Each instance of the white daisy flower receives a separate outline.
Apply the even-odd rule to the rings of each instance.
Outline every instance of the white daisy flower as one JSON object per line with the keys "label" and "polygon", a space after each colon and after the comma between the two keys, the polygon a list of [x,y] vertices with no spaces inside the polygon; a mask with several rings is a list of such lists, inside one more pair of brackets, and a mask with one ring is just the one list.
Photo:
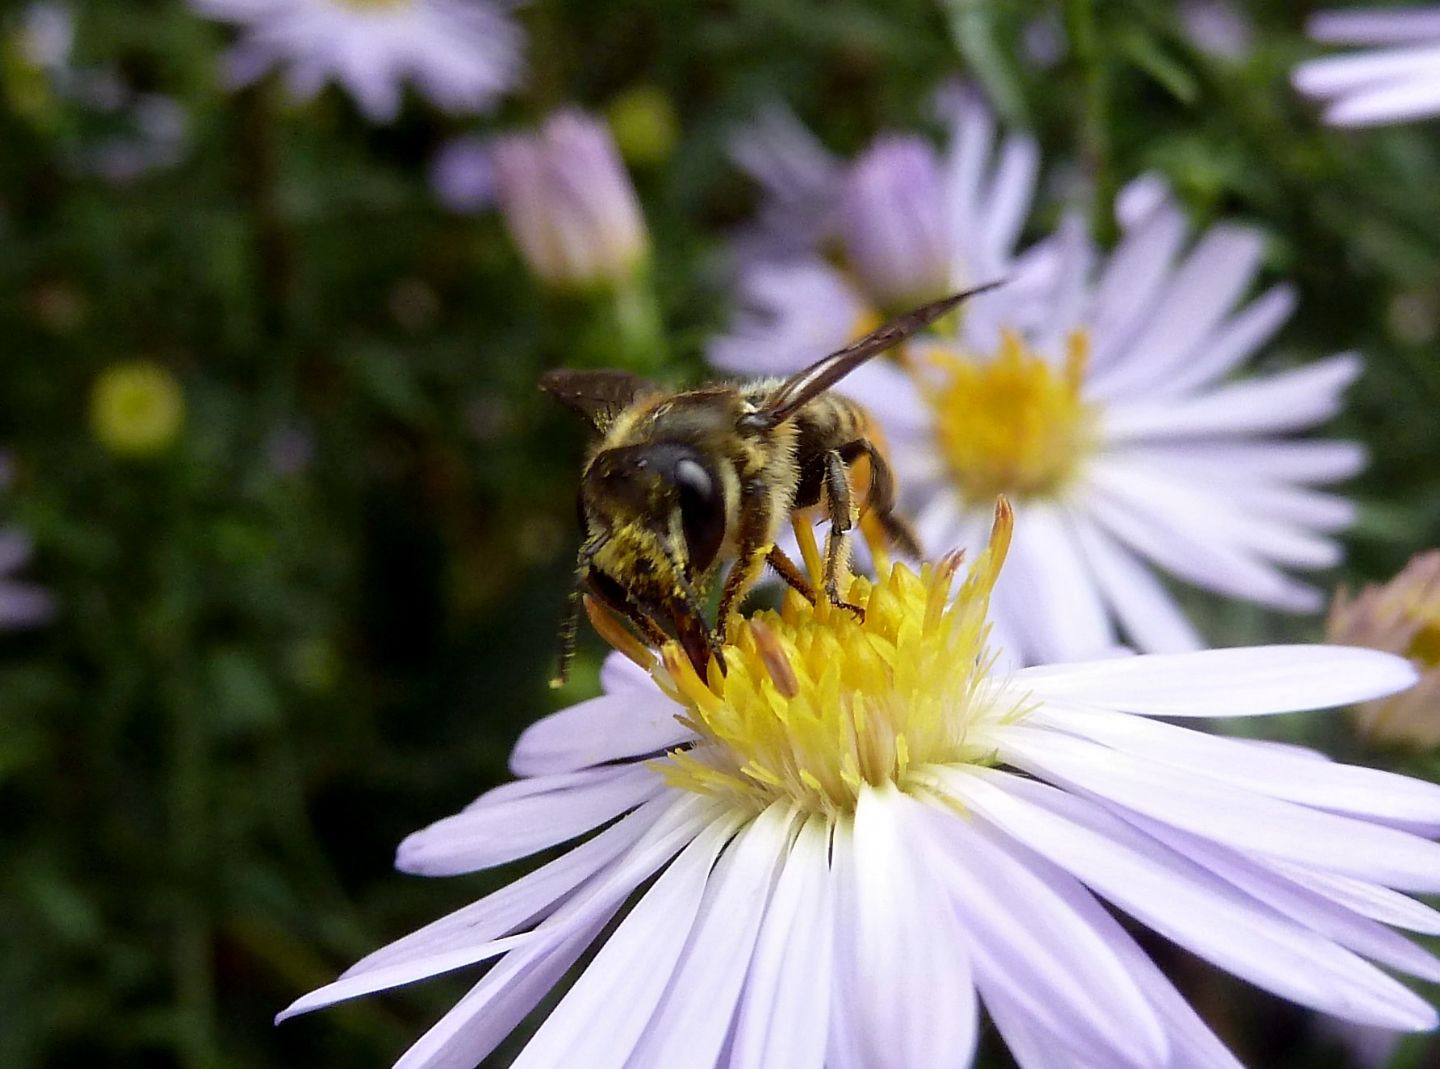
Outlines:
{"label": "white daisy flower", "polygon": [[240,39],[226,57],[226,81],[236,87],[252,83],[276,67],[284,67],[289,88],[298,99],[312,99],[330,80],[341,84],[371,121],[391,122],[400,110],[403,83],[411,80],[431,102],[451,113],[484,111],[518,82],[522,71],[522,33],[510,15],[515,0],[193,0],[203,14],[241,27]]}
{"label": "white daisy flower", "polygon": [[1361,47],[1353,53],[1309,60],[1296,67],[1291,80],[1299,92],[1325,103],[1324,120],[1339,126],[1363,126],[1402,122],[1440,115],[1440,4],[1405,9],[1389,8],[1323,12],[1312,16],[1307,28],[1311,37],[1321,42]]}
{"label": "white daisy flower", "polygon": [[[54,613],[54,601],[47,592],[28,582],[14,578],[14,574],[28,564],[31,554],[31,541],[23,532],[13,527],[0,527],[0,631],[20,630],[48,623]],[[4,491],[11,481],[12,473],[9,458],[0,452],[0,491]]]}
{"label": "white daisy flower", "polygon": [[1403,658],[1343,647],[1276,647],[1126,658],[997,674],[987,647],[986,604],[1010,535],[1003,502],[992,543],[953,592],[958,556],[915,574],[902,565],[848,592],[867,609],[864,620],[821,601],[734,621],[727,672],[702,681],[674,646],[653,658],[615,625],[613,638],[642,665],[611,659],[602,696],[551,715],[525,731],[511,760],[520,778],[403,842],[398,866],[425,876],[475,872],[570,843],[569,849],[510,885],[367,957],[333,983],[298,1000],[282,1017],[487,961],[491,970],[396,1063],[409,1069],[477,1065],[592,947],[595,953],[512,1064],[518,1067],[961,1067],[971,1064],[982,1004],[1023,1068],[1072,1064],[1150,1069],[1238,1065],[1102,902],[1217,965],[1283,997],[1345,1019],[1407,1032],[1434,1028],[1436,1009],[1378,967],[1440,980],[1440,961],[1391,929],[1440,933],[1440,915],[1402,893],[1440,891],[1440,847],[1406,829],[1440,827],[1440,787],[1283,748],[1193,731],[1158,718],[1257,716],[1362,700],[1410,685],[1416,675]]}
{"label": "white daisy flower", "polygon": [[[1359,367],[1359,357],[1345,353],[1300,369],[1232,382],[1228,377],[1263,346],[1292,312],[1294,292],[1282,284],[1237,309],[1260,264],[1262,237],[1238,226],[1217,225],[1187,249],[1187,223],[1161,182],[1143,179],[1126,189],[1119,208],[1128,227],[1119,246],[1102,265],[1080,227],[1073,225],[1015,260],[1007,284],[974,300],[950,334],[925,336],[894,362],[874,361],[837,387],[865,403],[885,431],[906,504],[928,552],[979,548],[996,494],[1009,495],[1023,518],[1008,574],[997,590],[994,614],[1005,650],[1029,664],[1094,656],[1124,639],[1148,653],[1200,648],[1201,641],[1151,569],[1214,592],[1291,612],[1320,609],[1321,594],[1280,569],[1329,567],[1341,554],[1330,534],[1351,522],[1352,505],[1314,487],[1353,475],[1364,459],[1354,443],[1284,439],[1331,416]],[[730,335],[711,345],[711,361],[726,370],[761,375],[789,372],[817,358],[875,317],[835,267],[813,260],[797,265],[761,265],[747,279],[748,306]]]}

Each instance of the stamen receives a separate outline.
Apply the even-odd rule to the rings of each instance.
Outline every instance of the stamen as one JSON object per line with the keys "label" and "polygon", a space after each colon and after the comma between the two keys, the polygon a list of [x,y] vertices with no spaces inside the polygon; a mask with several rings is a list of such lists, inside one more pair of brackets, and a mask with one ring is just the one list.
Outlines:
{"label": "stamen", "polygon": [[651,672],[657,665],[655,657],[619,620],[609,609],[587,594],[582,598],[585,612],[596,632],[608,643],[647,673]]}

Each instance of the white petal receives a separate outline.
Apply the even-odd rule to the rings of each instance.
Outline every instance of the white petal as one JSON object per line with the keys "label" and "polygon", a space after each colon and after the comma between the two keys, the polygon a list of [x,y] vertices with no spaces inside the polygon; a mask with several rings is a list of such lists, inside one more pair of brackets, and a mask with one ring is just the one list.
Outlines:
{"label": "white petal", "polygon": [[1015,686],[1033,691],[1039,699],[1078,703],[1150,715],[1177,717],[1249,716],[1329,708],[1387,695],[1411,686],[1419,678],[1409,662],[1393,655],[1351,647],[1314,645],[1223,649],[1024,669],[1015,676]]}
{"label": "white petal", "polygon": [[1318,41],[1346,44],[1370,44],[1405,43],[1428,37],[1440,37],[1440,9],[1432,6],[1413,9],[1385,9],[1322,11],[1312,16],[1305,25],[1308,35]]}
{"label": "white petal", "polygon": [[1013,571],[1012,598],[1021,601],[1037,647],[1032,660],[1066,662],[1092,657],[1115,643],[1115,632],[1093,576],[1077,549],[1068,511],[1038,502],[1017,507],[1017,521],[1007,567]]}
{"label": "white petal", "polygon": [[1186,229],[1184,217],[1168,198],[1154,207],[1139,226],[1129,231],[1109,258],[1096,289],[1092,318],[1094,334],[1093,375],[1109,367],[1121,356],[1152,307],[1157,294],[1170,277],[1171,266],[1181,247]]}
{"label": "white petal", "polygon": [[[641,804],[664,789],[659,774],[642,765],[592,770],[586,783],[568,783],[552,791],[507,796],[491,804],[475,805],[461,813],[441,820],[406,838],[397,850],[396,867],[405,872],[434,876],[471,872],[520,858],[576,837]],[[525,781],[526,786],[544,783],[543,777]]]}
{"label": "white petal", "polygon": [[1163,1028],[1131,976],[1100,937],[1045,884],[956,814],[931,807],[924,823],[932,836],[925,853],[954,899],[960,924],[968,933],[977,982],[988,1004],[993,989],[1003,992],[1015,1006],[1079,1054],[1101,1065],[1126,1064],[1145,1069],[1166,1063],[1168,1046]]}
{"label": "white petal", "polygon": [[1369,920],[1290,880],[1235,851],[1159,823],[1142,818],[1133,822],[1146,832],[1212,872],[1255,899],[1358,954],[1389,967],[1432,982],[1440,981],[1440,959],[1379,923]]}
{"label": "white petal", "polygon": [[1046,705],[1027,718],[1027,723],[1080,736],[1138,757],[1176,767],[1251,791],[1335,812],[1385,820],[1422,823],[1440,822],[1440,785],[1371,768],[1334,763],[1246,744],[1247,740],[1230,739],[1123,713]]}
{"label": "white petal", "polygon": [[515,1069],[532,1069],[572,1064],[594,1069],[623,1068],[657,1004],[664,995],[697,914],[715,860],[735,831],[734,820],[708,828],[678,856],[632,909],[512,1064]]}
{"label": "white petal", "polygon": [[1280,862],[1267,860],[1266,864],[1282,875],[1361,915],[1386,924],[1427,935],[1440,935],[1440,912],[1406,895],[1374,883]]}
{"label": "white petal", "polygon": [[1314,96],[1330,96],[1407,78],[1424,79],[1440,67],[1440,43],[1427,42],[1419,45],[1368,50],[1310,60],[1297,66],[1291,78],[1299,92]]}
{"label": "white petal", "polygon": [[1116,357],[1089,384],[1097,397],[1110,398],[1132,394],[1146,395],[1148,385],[1164,381],[1175,371],[1194,361],[1189,359],[1242,294],[1256,270],[1260,254],[1260,237],[1254,232],[1237,226],[1216,226],[1204,236],[1171,276],[1166,292],[1155,305],[1146,324],[1126,348],[1123,357]]}
{"label": "white petal", "polygon": [[1389,828],[1237,789],[1212,779],[1187,774],[1173,766],[1158,765],[1072,737],[1037,729],[1009,727],[995,730],[999,753],[1010,763],[1044,779],[1102,800],[1123,811],[1134,811],[1210,839],[1265,856],[1378,882],[1401,890],[1440,891],[1440,845]]}
{"label": "white petal", "polygon": [[513,950],[487,971],[485,977],[399,1058],[393,1069],[475,1069],[562,979],[604,927],[604,920],[576,929],[562,941],[539,943]]}
{"label": "white petal", "polygon": [[1227,477],[1232,481],[1239,477],[1270,485],[1281,483],[1322,484],[1347,479],[1363,470],[1367,457],[1365,448],[1358,443],[1338,440],[1278,440],[1239,440],[1163,443],[1128,448],[1121,456],[1144,459],[1151,463],[1184,470],[1187,474],[1204,473],[1209,481],[1223,483]]}
{"label": "white petal", "polygon": [[[1067,872],[994,829],[980,823],[978,830],[989,838],[996,848],[1009,854],[1063,899],[1079,918],[1100,936],[1139,984],[1166,1027],[1171,1049],[1166,1069],[1242,1069],[1240,1064],[1196,1014],[1188,1002],[1094,896]],[[1047,1069],[1052,1063],[1041,1061],[1038,1065]]]}
{"label": "white petal", "polygon": [[977,1036],[976,1001],[963,940],[949,903],[938,894],[913,844],[901,796],[893,786],[878,788],[862,786],[851,831],[842,824],[835,829],[833,861],[837,893],[835,993],[837,1000],[832,1017],[832,1061],[857,1061],[863,1065],[931,1066],[968,1064]]}
{"label": "white petal", "polygon": [[1434,1011],[1401,985],[1356,956],[1236,892],[1224,882],[1094,805],[1045,785],[988,769],[937,770],[947,793],[1009,835],[1070,872],[1137,919],[1209,961],[1283,997],[1346,1019],[1404,1030],[1427,1030],[1435,1025]]}
{"label": "white petal", "polygon": [[427,942],[414,953],[397,954],[384,962],[372,962],[362,971],[350,970],[343,977],[300,998],[277,1017],[277,1021],[345,1000],[409,983],[484,961],[517,948],[527,948],[527,953],[569,939],[575,930],[606,921],[630,893],[708,826],[706,818],[713,814],[713,806],[697,806],[685,798],[672,805],[624,858],[595,878],[535,930],[501,938],[473,938]]}
{"label": "white petal", "polygon": [[655,754],[694,738],[693,731],[679,723],[675,716],[682,711],[676,703],[652,686],[648,692],[632,688],[579,703],[536,721],[523,731],[510,757],[510,771],[519,776],[530,777],[563,773],[619,760]]}
{"label": "white petal", "polygon": [[829,833],[823,818],[813,817],[803,827],[790,851],[765,914],[741,1000],[729,1062],[730,1069],[768,1069],[774,1065],[794,1069],[823,1069],[829,1020],[828,985],[816,981],[831,974],[833,928],[833,893],[829,862]]}
{"label": "white petal", "polygon": [[1237,434],[1276,433],[1305,429],[1333,415],[1340,407],[1340,395],[1361,371],[1361,362],[1355,354],[1340,354],[1297,369],[1226,385],[1194,397],[1112,405],[1104,414],[1103,433],[1107,442],[1116,443],[1140,440],[1185,438]]}
{"label": "white petal", "polygon": [[1173,653],[1200,649],[1204,644],[1173,598],[1149,569],[1100,527],[1076,509],[1069,518],[1077,542],[1123,629],[1143,652]]}
{"label": "white petal", "polygon": [[1196,536],[1233,552],[1299,568],[1332,567],[1340,558],[1340,548],[1331,540],[1276,518],[1265,505],[1276,504],[1284,508],[1284,490],[1272,493],[1248,484],[1245,497],[1258,505],[1247,509],[1229,491],[1229,485],[1207,485],[1178,478],[1176,470],[1140,464],[1117,453],[1093,462],[1087,471],[1091,483],[1138,518],[1146,519],[1156,528],[1183,524]]}
{"label": "white petal", "polygon": [[613,652],[606,657],[601,667],[600,680],[603,692],[609,696],[632,690],[639,690],[653,694],[655,687],[654,679],[647,672],[627,657],[617,652]]}
{"label": "white petal", "polygon": [[1342,98],[1325,110],[1326,122],[1340,126],[1361,126],[1398,122],[1440,114],[1440,79],[1431,73],[1425,76],[1385,83],[1372,88],[1355,92]]}
{"label": "white petal", "polygon": [[1175,511],[1173,499],[1163,511],[1118,484],[1108,487],[1098,483],[1099,465],[1093,466],[1086,507],[1092,519],[1117,539],[1167,572],[1205,589],[1289,611],[1302,612],[1315,611],[1323,604],[1319,591],[1291,579],[1277,568],[1217,535],[1206,513],[1182,506],[1182,511]]}
{"label": "white petal", "polygon": [[707,884],[704,898],[681,960],[639,1043],[625,1064],[633,1069],[651,1066],[660,1069],[685,1064],[716,1065],[731,1028],[743,984],[778,870],[784,864],[793,816],[789,806],[777,802],[746,826],[721,856]]}
{"label": "white petal", "polygon": [[1271,288],[1219,327],[1186,362],[1174,370],[1172,375],[1154,384],[1155,388],[1172,396],[1189,392],[1215,383],[1265,345],[1291,315],[1296,303],[1295,288],[1282,284]]}
{"label": "white petal", "polygon": [[359,976],[381,966],[395,965],[439,952],[482,943],[513,932],[549,912],[569,894],[637,844],[662,816],[677,812],[667,797],[650,801],[610,827],[553,860],[492,893],[360,959],[342,974],[342,978]]}

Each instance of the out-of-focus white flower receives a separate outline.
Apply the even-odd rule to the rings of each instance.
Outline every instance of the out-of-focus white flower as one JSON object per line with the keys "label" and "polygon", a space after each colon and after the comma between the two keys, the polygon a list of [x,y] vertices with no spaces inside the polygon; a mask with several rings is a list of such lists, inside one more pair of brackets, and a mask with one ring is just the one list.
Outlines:
{"label": "out-of-focus white flower", "polygon": [[[994,615],[1006,650],[1027,664],[1090,657],[1117,644],[1117,627],[1133,645],[1153,653],[1198,648],[1202,643],[1150,566],[1203,589],[1289,611],[1316,611],[1322,595],[1280,570],[1325,568],[1337,562],[1341,551],[1330,536],[1353,518],[1350,502],[1314,488],[1355,473],[1364,453],[1351,442],[1285,440],[1331,416],[1360,365],[1353,353],[1261,378],[1228,381],[1276,332],[1293,310],[1294,292],[1284,284],[1237,308],[1260,264],[1262,237],[1239,226],[1219,225],[1189,245],[1186,220],[1161,183],[1136,182],[1119,200],[1124,239],[1103,263],[1075,221],[1015,260],[1005,285],[972,301],[950,333],[925,335],[894,361],[873,361],[838,386],[874,413],[887,437],[904,498],[928,552],[979,548],[995,494],[1009,494],[1023,519],[1009,571],[996,592]],[[793,372],[876,318],[844,276],[821,262],[763,265],[748,273],[737,326],[710,348],[712,362],[729,371],[763,375]]]}
{"label": "out-of-focus white flower", "polygon": [[649,239],[638,199],[605,124],[577,111],[567,110],[552,115],[537,133],[496,138],[493,151],[496,187],[503,220],[530,269],[543,281],[558,288],[580,290],[609,285],[621,285],[630,280],[648,259]]}
{"label": "out-of-focus white flower", "polygon": [[1021,1066],[1238,1069],[1238,1065],[1101,901],[1220,967],[1281,996],[1332,1015],[1402,1031],[1434,1028],[1435,1008],[1371,963],[1427,979],[1440,978],[1440,961],[1391,929],[1440,932],[1440,915],[1399,891],[1440,891],[1440,847],[1394,825],[1440,827],[1440,789],[1429,783],[1172,725],[1159,718],[1254,716],[1347,703],[1409,686],[1415,672],[1391,654],[1334,647],[1275,647],[1127,658],[998,674],[987,646],[986,605],[1010,532],[1002,505],[992,542],[955,593],[958,557],[849,588],[866,617],[792,598],[783,611],[733,621],[726,672],[702,681],[673,644],[656,658],[624,635],[618,641],[640,665],[613,658],[604,671],[606,695],[546,717],[523,734],[511,761],[520,778],[404,841],[397,864],[413,874],[444,875],[484,870],[570,842],[570,848],[520,880],[376,952],[286,1010],[289,1015],[491,960],[492,968],[397,1064],[408,1067],[477,1065],[611,927],[595,954],[512,1064],[519,1068],[649,1066],[927,1069],[971,1064],[982,1003]]}
{"label": "out-of-focus white flower", "polygon": [[22,17],[18,42],[20,56],[30,65],[53,74],[64,71],[68,67],[74,40],[74,17],[67,5],[49,0],[43,0],[27,7]]}
{"label": "out-of-focus white flower", "polygon": [[[41,625],[48,622],[54,615],[54,601],[48,593],[35,585],[14,578],[14,574],[27,564],[31,555],[31,542],[24,533],[14,527],[0,527],[0,631],[18,630]],[[12,478],[12,470],[9,457],[0,452],[0,494],[7,490]]]}
{"label": "out-of-focus white flower", "polygon": [[481,212],[493,206],[497,194],[492,142],[486,137],[463,136],[452,140],[443,146],[432,162],[429,171],[430,185],[440,203],[451,211],[466,214]]}
{"label": "out-of-focus white flower", "polygon": [[1309,60],[1296,67],[1292,80],[1298,91],[1325,103],[1324,120],[1339,126],[1381,125],[1440,115],[1440,5],[1421,7],[1322,12],[1312,17],[1307,27],[1312,38],[1327,43],[1361,46],[1355,53]]}
{"label": "out-of-focus white flower", "polygon": [[1186,35],[1198,49],[1218,59],[1237,60],[1244,58],[1253,49],[1254,29],[1246,13],[1230,0],[1186,0],[1178,7],[1178,16]]}
{"label": "out-of-focus white flower", "polygon": [[1440,747],[1440,551],[1434,550],[1415,556],[1400,574],[1384,585],[1367,585],[1353,598],[1343,591],[1338,592],[1331,607],[1327,633],[1332,641],[1393,652],[1409,658],[1421,674],[1421,683],[1401,694],[1363,704],[1356,709],[1357,728],[1363,736],[1375,742],[1429,750]]}
{"label": "out-of-focus white flower", "polygon": [[451,113],[484,111],[519,81],[522,71],[522,33],[511,16],[513,0],[193,0],[203,15],[240,26],[241,37],[226,58],[226,81],[234,87],[249,84],[276,67],[284,67],[291,91],[299,100],[314,97],[330,80],[340,83],[371,121],[390,122],[399,114],[404,83],[411,82],[433,103]]}

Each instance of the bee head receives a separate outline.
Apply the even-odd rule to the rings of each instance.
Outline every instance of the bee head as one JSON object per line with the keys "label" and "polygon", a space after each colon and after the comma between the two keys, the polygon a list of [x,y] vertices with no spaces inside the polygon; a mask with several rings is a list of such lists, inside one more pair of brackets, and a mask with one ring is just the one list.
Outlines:
{"label": "bee head", "polygon": [[694,446],[661,442],[611,448],[597,454],[585,471],[581,489],[582,508],[591,537],[600,537],[614,549],[604,555],[624,554],[623,568],[630,571],[636,561],[646,560],[650,569],[663,570],[663,562],[681,570],[687,579],[705,572],[716,559],[726,533],[726,511],[722,485],[712,464]]}

